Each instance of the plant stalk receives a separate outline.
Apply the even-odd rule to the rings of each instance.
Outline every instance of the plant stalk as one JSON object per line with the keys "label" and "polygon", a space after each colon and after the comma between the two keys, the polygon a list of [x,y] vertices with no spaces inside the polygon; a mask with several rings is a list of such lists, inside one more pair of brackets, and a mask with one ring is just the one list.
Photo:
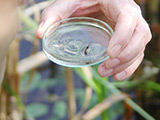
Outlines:
{"label": "plant stalk", "polygon": [[74,117],[76,113],[76,101],[74,91],[74,85],[73,78],[72,69],[71,68],[67,68],[66,66],[65,70],[66,76],[66,84],[67,90],[68,104],[69,120],[74,120]]}

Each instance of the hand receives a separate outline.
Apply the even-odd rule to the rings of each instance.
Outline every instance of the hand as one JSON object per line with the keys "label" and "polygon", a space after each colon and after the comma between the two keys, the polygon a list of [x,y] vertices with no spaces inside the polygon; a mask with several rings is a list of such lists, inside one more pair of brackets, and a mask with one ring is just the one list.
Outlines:
{"label": "hand", "polygon": [[132,0],[64,0],[58,0],[43,11],[41,18],[41,22],[37,31],[36,37],[41,38],[45,30],[52,24],[59,20],[74,16],[88,16],[93,13],[96,15],[95,13],[103,13],[105,17],[109,19],[115,24],[114,33],[110,40],[107,52],[110,58],[105,61],[99,66],[98,71],[99,75],[103,77],[106,77],[112,75],[117,80],[122,80],[128,77],[135,71],[142,61],[144,56],[144,52],[146,44],[151,40],[151,33],[147,23],[146,22],[143,18],[141,14],[141,11],[138,5]]}

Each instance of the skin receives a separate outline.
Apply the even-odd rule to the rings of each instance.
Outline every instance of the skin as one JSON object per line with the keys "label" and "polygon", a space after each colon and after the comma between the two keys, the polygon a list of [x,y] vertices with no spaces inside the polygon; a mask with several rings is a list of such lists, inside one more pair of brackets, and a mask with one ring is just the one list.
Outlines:
{"label": "skin", "polygon": [[6,56],[7,51],[10,44],[13,39],[18,31],[18,25],[19,27],[18,21],[17,8],[18,2],[13,0],[0,0],[0,19],[1,17],[0,22],[0,84],[3,78],[5,68]]}
{"label": "skin", "polygon": [[138,5],[132,0],[64,0],[57,0],[57,1],[44,10],[41,16],[41,21],[38,29],[37,30],[36,36],[41,39],[44,33],[44,32],[49,26],[57,21],[70,17],[77,16],[89,16],[96,17],[95,14],[100,19],[104,20],[111,21],[113,26],[114,26],[114,33],[110,40],[108,48],[108,54],[110,58],[105,61],[100,65],[99,64],[98,72],[100,76],[105,77],[112,75],[117,80],[122,80],[128,77],[135,71],[142,61],[143,60],[145,47],[147,44],[151,39],[151,33],[149,27],[147,23],[144,19],[141,14],[141,11]]}

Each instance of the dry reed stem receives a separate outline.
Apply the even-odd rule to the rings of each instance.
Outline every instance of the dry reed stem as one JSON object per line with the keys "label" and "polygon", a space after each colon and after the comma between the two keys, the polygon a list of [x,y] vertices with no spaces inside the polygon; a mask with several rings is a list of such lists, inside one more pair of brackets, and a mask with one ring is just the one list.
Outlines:
{"label": "dry reed stem", "polygon": [[6,101],[6,95],[3,89],[1,93],[0,104],[0,120],[6,120],[7,118],[7,114]]}
{"label": "dry reed stem", "polygon": [[[19,76],[17,72],[17,66],[19,55],[19,40],[14,40],[10,46],[8,51],[7,64],[6,69],[5,80],[6,82],[13,91],[11,92],[13,92],[18,96],[20,95],[19,86],[20,81]],[[12,103],[11,99],[12,95],[8,93],[10,91],[6,91],[5,96],[6,94],[6,105],[5,105],[7,109],[7,113],[6,116],[9,120],[9,116],[12,120],[14,120],[14,116],[11,115],[12,112],[16,110],[18,111],[18,106],[16,109],[12,107]],[[14,50],[14,54],[13,52]],[[20,117],[20,114],[19,115]]]}
{"label": "dry reed stem", "polygon": [[1,97],[2,99],[2,88],[0,84],[0,120],[1,120],[1,108],[2,110],[1,106],[3,105],[1,105],[2,101]]}
{"label": "dry reed stem", "polygon": [[92,96],[92,89],[88,86],[86,86],[85,91],[85,99],[82,107],[78,114],[75,116],[74,120],[81,120],[81,118],[86,109],[87,109],[90,102],[90,100]]}
{"label": "dry reed stem", "polygon": [[0,98],[1,98],[2,86],[0,83]]}
{"label": "dry reed stem", "polygon": [[[7,61],[6,70],[5,79],[10,86],[18,96],[20,95],[19,88],[19,76],[17,72],[17,65],[19,57],[19,39],[18,41],[17,39],[13,41],[9,48],[8,53]],[[13,52],[14,50],[14,54]]]}
{"label": "dry reed stem", "polygon": [[37,53],[31,56],[20,61],[19,62],[17,66],[17,72],[21,75],[22,75],[26,72],[37,67],[41,65],[47,61],[48,61],[48,59],[44,54],[42,51],[41,52],[37,52]]}
{"label": "dry reed stem", "polygon": [[[17,70],[17,64],[19,56],[19,40],[14,40],[10,46],[8,52],[8,56],[6,68],[6,72],[4,82],[8,84],[4,85],[6,86],[2,88],[0,96],[0,120],[21,120],[19,119],[14,119],[14,116],[12,116],[13,111],[17,110],[18,111],[18,106],[15,110],[15,108],[13,108],[11,99],[12,95],[10,94],[17,94],[15,95],[19,96],[19,77],[16,70]],[[15,106],[17,106],[16,102],[15,104],[14,102]],[[17,114],[18,116],[20,115],[18,114]],[[16,112],[18,113],[20,112]]]}
{"label": "dry reed stem", "polygon": [[11,110],[10,116],[12,119],[13,120],[21,120],[22,117],[21,114],[22,116],[21,112],[23,112],[19,110],[17,106],[17,102],[16,104],[17,101],[15,97],[13,95],[10,99],[12,111]]}
{"label": "dry reed stem", "polygon": [[28,79],[26,84],[24,93],[23,98],[24,100],[27,99],[29,88],[31,83],[32,83],[34,75],[36,71],[36,69],[32,69],[31,73],[29,75],[29,79]]}
{"label": "dry reed stem", "polygon": [[91,67],[84,67],[82,68],[81,68],[83,72],[86,76],[88,79],[93,79],[93,76],[91,71]]}
{"label": "dry reed stem", "polygon": [[74,91],[74,86],[73,77],[73,73],[71,68],[67,68],[66,66],[65,70],[66,76],[66,82],[67,90],[68,104],[68,111],[69,117],[68,115],[69,119],[70,120],[74,120],[74,119],[76,112],[76,101]]}
{"label": "dry reed stem", "polygon": [[[126,104],[128,103],[124,101],[124,105],[125,111],[124,116],[125,120],[131,120],[133,115],[133,111],[132,107],[128,104]],[[129,96],[127,97],[131,99],[131,97]]]}
{"label": "dry reed stem", "polygon": [[[88,86],[86,86],[85,93],[85,98],[84,103],[81,109],[77,115],[75,116],[74,120],[78,120],[81,119],[81,118],[83,114],[87,108],[89,104],[90,100],[92,96],[92,89]],[[82,68],[81,68],[83,72],[86,76],[87,79],[91,79],[92,81],[93,77],[91,70],[91,67],[84,67]]]}
{"label": "dry reed stem", "polygon": [[82,118],[84,120],[91,120],[98,116],[99,115],[104,111],[110,107],[115,103],[119,101],[124,100],[127,96],[123,94],[117,93],[119,94],[114,94],[110,95],[110,96],[100,103],[98,104],[87,112],[87,113],[84,114]]}
{"label": "dry reed stem", "polygon": [[[46,1],[38,3],[37,4],[32,6],[25,9],[24,12],[26,15],[30,16],[37,12],[38,11],[43,9],[49,6],[52,2],[50,1]],[[40,9],[37,9],[38,8]]]}
{"label": "dry reed stem", "polygon": [[[19,74],[23,74],[28,71],[37,67],[42,64],[48,60],[42,52],[38,52],[40,53],[36,53],[36,54],[29,57],[19,62],[18,67],[17,65],[17,70]],[[34,14],[36,16],[36,14],[38,14],[40,13],[40,10],[44,9],[46,7],[50,4],[52,3],[50,2],[41,2],[37,4],[35,4],[33,0],[28,1],[33,5],[30,7],[25,9],[24,12],[26,15],[30,16]],[[38,42],[39,43],[37,39],[33,41],[34,46],[35,50],[37,47],[35,46],[38,46]],[[38,19],[41,17],[37,17],[36,18],[37,19]],[[37,15],[38,16],[40,15],[38,15]]]}
{"label": "dry reed stem", "polygon": [[[34,6],[35,7],[30,7],[33,15],[34,15],[34,21],[39,22],[40,16],[40,9],[36,4],[34,0],[30,0],[28,1],[30,5],[30,6]],[[27,84],[25,88],[25,94],[24,99],[27,97],[29,86],[33,79],[32,79],[34,75],[36,69],[31,69],[31,73],[30,73],[28,81],[27,79]],[[31,55],[36,54],[38,51],[37,52],[40,41],[38,39],[31,37],[32,41],[31,39],[33,46],[33,50]]]}
{"label": "dry reed stem", "polygon": [[29,0],[29,2],[31,5],[31,6],[35,5],[36,6],[32,8],[32,9],[34,16],[34,20],[37,22],[39,22],[40,18],[40,10],[38,6],[36,4],[34,0]]}

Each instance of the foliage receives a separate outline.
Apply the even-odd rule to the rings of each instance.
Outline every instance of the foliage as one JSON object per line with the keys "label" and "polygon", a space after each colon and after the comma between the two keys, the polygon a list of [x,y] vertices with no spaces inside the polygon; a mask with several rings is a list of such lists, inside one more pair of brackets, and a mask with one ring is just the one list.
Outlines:
{"label": "foliage", "polygon": [[[142,4],[141,1],[137,0],[139,4],[146,8],[145,11],[145,16],[147,20],[151,19],[150,24],[151,28],[153,31],[153,39],[151,43],[147,46],[145,59],[142,64],[132,77],[126,80],[118,82],[112,79],[108,78],[102,78],[98,75],[97,71],[97,66],[90,67],[86,68],[75,68],[70,71],[62,67],[49,67],[55,63],[50,63],[46,66],[43,64],[48,62],[49,61],[40,54],[40,58],[36,61],[35,61],[36,55],[40,53],[41,49],[39,41],[35,38],[35,31],[38,25],[39,18],[37,18],[43,8],[39,8],[38,13],[35,9],[31,9],[31,14],[27,14],[26,11],[35,6],[37,6],[41,3],[45,6],[44,2],[40,2],[36,3],[32,0],[29,0],[29,2],[21,8],[19,12],[20,18],[22,22],[20,31],[17,36],[15,42],[11,46],[11,51],[16,51],[15,55],[9,54],[8,64],[13,66],[12,68],[12,72],[6,75],[5,81],[3,83],[3,87],[0,96],[0,108],[8,108],[5,112],[6,118],[7,120],[7,116],[11,116],[13,120],[17,120],[10,114],[16,110],[19,112],[18,116],[22,119],[33,119],[38,120],[41,118],[52,120],[65,120],[69,117],[70,113],[73,113],[71,117],[74,120],[80,120],[86,118],[98,120],[113,120],[122,117],[122,119],[131,119],[134,117],[138,119],[154,120],[154,118],[158,119],[160,116],[150,111],[147,114],[145,107],[149,104],[159,100],[159,94],[160,90],[159,77],[160,64],[159,60],[160,56],[160,43],[159,45],[160,37],[160,29],[159,24],[160,18],[154,15],[159,13],[158,8],[157,0],[146,1]],[[32,60],[28,58],[31,56],[27,56],[22,60],[18,60],[18,48],[24,40],[29,41],[33,46],[33,51],[31,52]],[[69,90],[65,85],[68,83],[67,78],[72,79],[69,84],[73,87]],[[75,109],[69,109],[71,106],[68,104],[71,100],[73,104],[76,103]],[[43,77],[42,71],[49,71],[46,78]],[[35,66],[29,68],[25,67],[34,62],[35,62]],[[22,70],[24,71],[18,71],[21,66],[22,62]],[[45,1],[49,5],[51,1]],[[67,96],[71,95],[72,100]],[[40,66],[43,70],[40,72]],[[66,75],[68,72],[71,76]],[[23,60],[29,61],[25,63]],[[96,112],[93,115],[92,111]],[[46,68],[50,69],[48,70],[44,69]],[[72,75],[77,77],[71,77]],[[72,95],[69,93],[74,93]],[[45,66],[41,66],[42,64]],[[6,71],[8,71],[8,67]],[[15,98],[14,100],[11,98]],[[7,101],[8,103],[4,102]],[[139,115],[138,117],[137,112]],[[1,113],[0,118],[1,120]]]}
{"label": "foliage", "polygon": [[28,119],[33,118],[37,118],[42,116],[46,114],[47,114],[48,110],[47,106],[43,104],[33,103],[34,104],[30,104],[26,106],[26,111],[27,117]]}
{"label": "foliage", "polygon": [[62,119],[66,116],[67,109],[66,105],[64,101],[57,101],[55,105],[54,104],[53,112],[56,117],[61,120]]}

